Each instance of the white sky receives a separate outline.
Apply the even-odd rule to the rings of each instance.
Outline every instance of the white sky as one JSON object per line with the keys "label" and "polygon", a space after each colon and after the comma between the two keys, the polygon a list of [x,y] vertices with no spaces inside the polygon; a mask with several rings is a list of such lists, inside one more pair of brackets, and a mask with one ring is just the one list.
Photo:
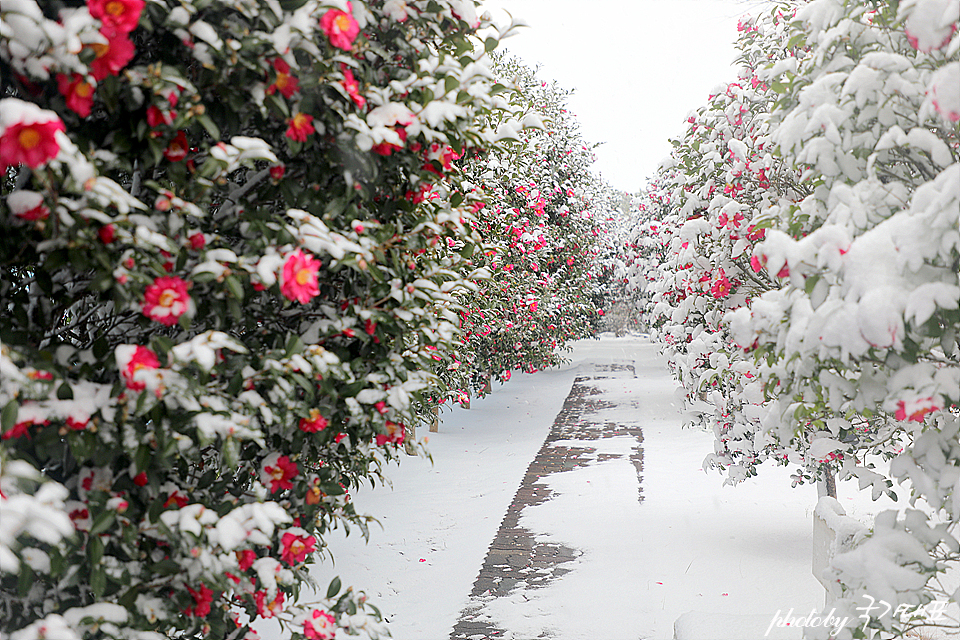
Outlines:
{"label": "white sky", "polygon": [[688,113],[703,105],[714,86],[735,79],[734,59],[737,21],[743,13],[762,11],[754,0],[486,0],[485,6],[499,23],[506,20],[503,9],[531,25],[501,45],[533,67],[539,66],[542,79],[557,81],[561,87],[575,90],[569,105],[578,118],[585,141],[604,144],[595,150],[598,158],[593,168],[615,187],[630,192],[639,191],[656,170],[660,161],[670,153],[669,138],[681,136]]}

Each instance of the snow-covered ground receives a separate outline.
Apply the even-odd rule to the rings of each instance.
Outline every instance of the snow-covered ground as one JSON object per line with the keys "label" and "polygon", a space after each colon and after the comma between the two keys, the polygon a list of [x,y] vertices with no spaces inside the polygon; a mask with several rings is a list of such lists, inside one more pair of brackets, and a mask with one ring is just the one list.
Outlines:
{"label": "snow-covered ground", "polygon": [[[394,487],[359,491],[354,498],[359,511],[377,516],[383,528],[373,525],[369,544],[356,532],[347,537],[335,533],[328,541],[337,563],[321,565],[317,578],[324,586],[334,575],[361,590],[386,614],[393,637],[403,640],[443,640],[448,638],[468,598],[490,544],[530,462],[539,450],[578,372],[592,369],[592,363],[633,364],[637,377],[604,381],[602,399],[617,406],[600,410],[600,419],[643,428],[642,478],[626,457],[613,457],[547,477],[553,499],[523,511],[521,524],[542,539],[584,551],[567,573],[542,589],[523,589],[487,604],[486,615],[511,638],[531,638],[547,630],[551,638],[672,639],[675,621],[685,613],[683,625],[693,635],[712,629],[710,637],[738,637],[732,619],[766,627],[776,614],[804,615],[824,604],[824,590],[811,574],[812,514],[818,498],[814,486],[791,487],[788,468],[766,467],[757,478],[735,487],[723,486],[721,475],[701,470],[702,459],[712,450],[712,434],[683,428],[675,386],[655,345],[643,336],[578,341],[564,367],[531,375],[518,375],[470,408],[444,412],[439,432],[428,435],[434,462],[412,457],[387,470]],[[848,513],[864,521],[883,507],[848,483],[838,486],[839,500]],[[619,454],[620,437],[592,444]],[[768,637],[799,637],[798,630],[773,628]],[[265,639],[279,636],[265,625],[259,631]],[[639,481],[644,501],[637,501]]]}

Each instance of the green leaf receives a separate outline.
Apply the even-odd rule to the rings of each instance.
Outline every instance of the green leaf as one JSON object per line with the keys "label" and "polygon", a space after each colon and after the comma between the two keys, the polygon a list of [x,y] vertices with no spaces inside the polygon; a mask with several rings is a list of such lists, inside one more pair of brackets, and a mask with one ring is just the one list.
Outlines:
{"label": "green leaf", "polygon": [[71,387],[67,382],[62,382],[59,386],[57,390],[56,395],[57,399],[62,400],[70,400],[74,399],[74,395]]}
{"label": "green leaf", "polygon": [[200,123],[208,133],[214,140],[219,141],[221,135],[219,129],[208,114],[202,114],[197,116],[197,118]]}
{"label": "green leaf", "polygon": [[299,335],[291,335],[286,344],[285,352],[286,358],[296,354],[302,353],[305,345]]}
{"label": "green leaf", "polygon": [[339,592],[342,585],[341,580],[338,575],[331,582],[327,589],[326,598],[332,598],[336,596]]}
{"label": "green leaf", "polygon": [[225,278],[225,284],[233,297],[242,302],[244,298],[244,291],[243,286],[239,280],[235,275],[230,275]]}
{"label": "green leaf", "polygon": [[92,349],[94,357],[100,360],[104,359],[110,352],[110,347],[108,342],[104,336],[102,336],[93,343]]}
{"label": "green leaf", "polygon": [[136,589],[130,588],[125,591],[118,599],[117,602],[122,606],[129,609],[133,607],[138,594]]}
{"label": "green leaf", "polygon": [[151,448],[147,445],[140,445],[135,453],[134,460],[137,471],[140,472],[144,471],[149,468],[150,460],[152,455]]}
{"label": "green leaf", "polygon": [[150,570],[154,573],[162,575],[173,575],[181,572],[182,568],[176,561],[169,559],[165,559],[150,566]]}
{"label": "green leaf", "polygon": [[19,406],[16,400],[11,400],[2,408],[2,414],[0,414],[0,427],[4,433],[15,426],[17,419]]}
{"label": "green leaf", "polygon": [[160,496],[150,503],[147,512],[148,518],[150,522],[157,522],[160,514],[164,511],[164,505],[166,501],[166,496]]}
{"label": "green leaf", "polygon": [[106,575],[103,565],[97,565],[92,568],[90,579],[90,583],[91,589],[96,597],[99,598],[105,590],[106,586]]}
{"label": "green leaf", "polygon": [[21,563],[18,579],[18,592],[20,596],[25,596],[30,590],[33,585],[35,578],[34,573],[31,567],[25,563]]}
{"label": "green leaf", "polygon": [[104,551],[104,546],[103,542],[99,536],[94,535],[89,538],[87,546],[87,556],[91,566],[96,566],[100,564]]}
{"label": "green leaf", "polygon": [[444,84],[446,92],[449,93],[457,89],[459,85],[459,81],[455,77],[451,76],[447,76],[445,79]]}
{"label": "green leaf", "polygon": [[485,49],[488,53],[496,49],[500,42],[495,38],[489,37],[486,38],[484,43]]}
{"label": "green leaf", "polygon": [[94,520],[90,529],[89,534],[92,538],[106,531],[114,522],[116,514],[113,510],[101,512]]}
{"label": "green leaf", "polygon": [[332,496],[342,495],[346,492],[340,485],[339,483],[333,482],[323,482],[318,485],[321,491],[327,495]]}

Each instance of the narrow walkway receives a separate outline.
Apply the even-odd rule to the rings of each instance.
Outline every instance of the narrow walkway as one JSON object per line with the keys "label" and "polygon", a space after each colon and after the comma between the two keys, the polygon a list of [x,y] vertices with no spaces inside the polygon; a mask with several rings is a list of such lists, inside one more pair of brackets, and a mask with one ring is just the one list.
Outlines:
{"label": "narrow walkway", "polygon": [[[491,545],[470,596],[470,602],[462,612],[450,636],[450,640],[483,640],[503,637],[510,630],[500,629],[485,611],[487,603],[495,598],[508,596],[519,588],[532,589],[543,587],[572,570],[567,565],[581,554],[580,550],[536,541],[533,533],[519,525],[523,510],[550,500],[552,491],[541,479],[550,475],[571,470],[594,461],[622,457],[618,454],[602,454],[591,456],[597,450],[586,446],[570,446],[569,441],[587,441],[627,435],[635,438],[636,444],[628,457],[641,477],[643,461],[641,429],[591,419],[599,410],[613,406],[596,397],[602,393],[590,381],[611,378],[636,378],[632,365],[594,365],[594,371],[577,377],[543,445],[530,465]],[[641,487],[638,503],[643,499]]]}

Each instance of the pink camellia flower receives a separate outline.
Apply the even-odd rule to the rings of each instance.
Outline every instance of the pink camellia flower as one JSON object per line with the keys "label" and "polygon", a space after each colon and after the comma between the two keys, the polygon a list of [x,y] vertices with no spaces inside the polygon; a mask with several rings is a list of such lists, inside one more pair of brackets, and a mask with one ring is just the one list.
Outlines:
{"label": "pink camellia flower", "polygon": [[213,592],[201,582],[199,590],[195,590],[190,587],[185,585],[187,590],[195,600],[195,605],[184,610],[185,615],[203,618],[210,614],[213,596]]}
{"label": "pink camellia flower", "polygon": [[315,433],[324,430],[328,425],[328,420],[316,409],[312,409],[310,412],[309,418],[301,418],[299,422],[299,429],[308,433]]}
{"label": "pink camellia flower", "polygon": [[62,74],[57,74],[58,90],[65,99],[68,107],[80,116],[84,118],[88,117],[92,108],[94,92],[94,87],[91,83],[87,82],[85,77],[80,74],[75,73],[69,76]]}
{"label": "pink camellia flower", "polygon": [[7,204],[12,214],[22,220],[31,221],[44,220],[48,218],[49,214],[49,210],[44,203],[43,197],[40,193],[24,190],[14,192],[7,197]]}
{"label": "pink camellia flower", "polygon": [[285,134],[289,139],[299,142],[306,142],[308,136],[316,132],[312,122],[313,118],[310,114],[298,113],[288,120],[288,127]]}
{"label": "pink camellia flower", "polygon": [[139,391],[145,389],[146,383],[136,374],[142,370],[159,369],[160,363],[155,352],[145,346],[121,345],[116,348],[117,363],[128,389]]}
{"label": "pink camellia flower", "polygon": [[299,249],[289,256],[284,264],[282,271],[283,280],[281,286],[281,291],[288,299],[305,304],[319,294],[318,275],[321,262],[309,254],[305,254]]}
{"label": "pink camellia flower", "polygon": [[332,46],[349,51],[359,32],[359,25],[352,15],[352,4],[348,1],[347,6],[348,12],[332,9],[328,10],[320,19],[320,26],[328,38]]}
{"label": "pink camellia flower", "polygon": [[330,640],[334,638],[336,633],[336,621],[335,617],[326,612],[319,610],[314,610],[311,618],[304,620],[304,635],[311,640]]}
{"label": "pink camellia flower", "polygon": [[56,132],[65,130],[64,124],[54,112],[42,109],[18,99],[1,100],[0,121],[0,170],[4,170],[8,167],[24,164],[31,168],[37,168],[57,156],[60,147],[56,139]]}
{"label": "pink camellia flower", "polygon": [[274,58],[272,64],[276,73],[276,80],[265,90],[268,95],[278,92],[289,100],[299,89],[299,80],[294,76],[290,74],[290,68],[287,62],[280,58]]}
{"label": "pink camellia flower", "polygon": [[187,157],[189,150],[189,144],[185,132],[181,130],[177,134],[167,147],[163,152],[164,157],[171,162],[178,162],[183,160]]}
{"label": "pink camellia flower", "polygon": [[189,308],[191,300],[187,292],[188,283],[177,276],[156,278],[153,283],[146,288],[144,302],[142,306],[142,312],[149,317],[167,326],[173,326]]}
{"label": "pink camellia flower", "polygon": [[260,477],[263,484],[268,485],[272,493],[285,489],[292,489],[292,484],[291,479],[297,476],[298,470],[296,463],[290,461],[289,457],[278,453],[272,453],[264,459],[261,470]]}
{"label": "pink camellia flower", "polygon": [[135,49],[131,40],[124,34],[117,34],[112,36],[104,34],[107,39],[107,43],[94,43],[87,46],[95,52],[95,58],[90,64],[90,70],[95,80],[99,82],[111,75],[117,75],[134,57]]}
{"label": "pink camellia flower", "polygon": [[314,552],[316,545],[316,539],[311,535],[306,534],[304,530],[298,530],[304,534],[300,536],[298,532],[285,532],[281,538],[281,560],[292,566],[303,562],[308,554]]}
{"label": "pink camellia flower", "polygon": [[928,397],[909,402],[906,402],[902,400],[898,402],[898,407],[895,413],[896,420],[923,422],[925,415],[937,411],[941,408],[937,403],[933,397]]}
{"label": "pink camellia flower", "polygon": [[101,21],[102,25],[101,32],[106,36],[124,35],[135,29],[139,22],[140,16],[145,4],[144,0],[88,0],[88,9],[91,16]]}
{"label": "pink camellia flower", "polygon": [[236,556],[238,561],[238,565],[241,571],[247,571],[253,564],[257,557],[257,555],[255,551],[248,549],[236,551]]}
{"label": "pink camellia flower", "polygon": [[254,593],[255,601],[258,615],[264,618],[271,618],[282,612],[285,596],[284,592],[277,590],[274,599],[271,601],[266,600],[268,596],[265,590],[260,590]]}

